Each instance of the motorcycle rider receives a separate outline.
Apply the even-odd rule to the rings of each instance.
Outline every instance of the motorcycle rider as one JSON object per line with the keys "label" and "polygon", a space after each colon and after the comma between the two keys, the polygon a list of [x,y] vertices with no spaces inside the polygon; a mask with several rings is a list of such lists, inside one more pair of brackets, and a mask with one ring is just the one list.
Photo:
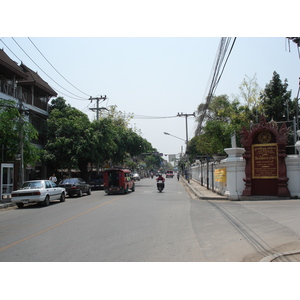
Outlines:
{"label": "motorcycle rider", "polygon": [[161,180],[163,182],[165,182],[165,178],[163,177],[161,173],[159,173],[157,179],[156,180],[157,182]]}
{"label": "motorcycle rider", "polygon": [[161,175],[163,174],[159,173],[157,179],[156,177],[157,186],[157,188],[161,180],[161,184],[163,185],[163,189],[164,187],[165,178]]}

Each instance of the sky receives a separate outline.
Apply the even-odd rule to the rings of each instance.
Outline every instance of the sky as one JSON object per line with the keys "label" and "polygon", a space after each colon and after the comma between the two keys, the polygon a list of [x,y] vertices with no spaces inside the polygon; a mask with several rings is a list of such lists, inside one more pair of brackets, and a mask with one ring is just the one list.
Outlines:
{"label": "sky", "polygon": [[[246,76],[252,78],[256,73],[257,81],[261,89],[272,79],[273,71],[277,72],[282,80],[287,79],[294,98],[297,94],[300,74],[300,61],[296,45],[291,42],[289,47],[285,36],[295,36],[293,30],[286,30],[285,27],[295,28],[292,18],[282,19],[282,7],[274,7],[270,19],[273,23],[270,31],[268,20],[261,9],[249,8],[246,15],[222,13],[223,2],[213,2],[221,8],[217,11],[211,3],[204,6],[207,12],[213,11],[215,18],[221,22],[225,20],[220,27],[213,23],[210,14],[202,14],[198,18],[199,7],[195,6],[196,1],[187,0],[184,8],[179,2],[161,1],[142,6],[138,1],[127,1],[126,7],[123,2],[113,0],[94,9],[86,9],[93,2],[88,0],[85,7],[73,7],[72,14],[63,14],[66,8],[62,2],[59,10],[52,6],[48,8],[48,17],[28,12],[25,25],[21,22],[1,33],[0,46],[15,62],[21,62],[37,72],[61,96],[71,105],[86,113],[92,121],[97,115],[90,109],[96,105],[96,101],[90,102],[89,97],[107,96],[107,100],[99,105],[107,108],[111,105],[116,105],[118,110],[127,114],[134,114],[134,118],[129,122],[131,127],[139,130],[144,138],[148,140],[161,154],[177,154],[185,150],[186,130],[185,117],[177,117],[177,113],[190,114],[196,112],[199,104],[204,103],[211,81],[211,76],[219,45],[222,36],[237,37],[214,95],[227,94],[231,100],[239,96],[239,86]],[[188,139],[192,139],[197,124],[194,117],[190,116],[187,123]],[[245,26],[255,12],[255,25]],[[23,15],[18,10],[15,15],[21,20]],[[279,16],[281,22],[274,23],[273,19]],[[228,1],[227,8],[234,2]],[[159,10],[154,8],[159,2]],[[38,2],[29,0],[33,4]],[[136,9],[131,10],[130,5]]]}
{"label": "sky", "polygon": [[[161,154],[177,154],[185,150],[186,130],[186,117],[177,117],[178,113],[193,114],[200,103],[204,103],[210,83],[212,71],[221,37],[83,37],[1,37],[0,46],[16,62],[22,62],[35,71],[71,105],[86,113],[92,121],[97,114],[89,109],[95,107],[96,101],[90,101],[89,97],[107,96],[107,100],[100,103],[101,107],[109,108],[110,105],[116,105],[118,110],[127,114],[134,114],[134,118],[130,121],[130,126],[139,130],[144,138],[148,140]],[[293,98],[297,95],[300,73],[300,61],[295,43],[290,43],[283,37],[237,37],[216,90],[215,95],[227,94],[231,100],[239,96],[239,86],[246,76],[252,77],[256,74],[258,84],[261,89],[272,79],[273,71],[277,72],[282,80],[287,79]],[[197,124],[193,116],[188,116],[188,139],[192,138]],[[164,135],[165,131],[172,135]]]}

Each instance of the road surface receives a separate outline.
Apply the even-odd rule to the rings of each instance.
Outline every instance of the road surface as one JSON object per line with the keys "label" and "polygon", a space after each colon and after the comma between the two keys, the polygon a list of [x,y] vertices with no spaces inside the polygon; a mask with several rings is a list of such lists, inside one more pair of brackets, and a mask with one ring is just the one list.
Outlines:
{"label": "road surface", "polygon": [[15,207],[0,210],[0,262],[229,262],[258,261],[267,256],[280,251],[290,251],[300,247],[299,239],[300,231],[300,222],[298,222],[300,207],[300,200],[264,201],[210,201],[197,199],[191,195],[183,184],[174,177],[166,179],[165,190],[160,194],[156,189],[154,179],[146,179],[136,182],[136,190],[125,195],[107,195],[102,191],[95,191],[89,196],[66,198],[66,202],[53,202],[47,207],[32,205],[19,209]]}

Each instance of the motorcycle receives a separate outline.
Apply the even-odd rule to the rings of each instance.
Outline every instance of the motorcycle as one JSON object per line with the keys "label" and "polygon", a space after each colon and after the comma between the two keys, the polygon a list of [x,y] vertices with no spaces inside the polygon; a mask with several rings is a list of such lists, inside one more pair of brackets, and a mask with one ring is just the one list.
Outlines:
{"label": "motorcycle", "polygon": [[157,181],[157,188],[159,192],[163,192],[162,191],[164,188],[164,182],[162,180],[158,180],[160,181]]}

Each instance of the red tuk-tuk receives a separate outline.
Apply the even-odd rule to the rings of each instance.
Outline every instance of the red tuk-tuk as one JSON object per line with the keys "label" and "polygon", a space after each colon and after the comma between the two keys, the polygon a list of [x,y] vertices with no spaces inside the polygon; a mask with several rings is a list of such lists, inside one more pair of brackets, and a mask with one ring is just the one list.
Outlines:
{"label": "red tuk-tuk", "polygon": [[135,183],[133,179],[133,177],[130,170],[126,169],[108,169],[103,172],[104,187],[105,191],[107,194],[128,193],[129,189],[134,192],[135,190]]}

